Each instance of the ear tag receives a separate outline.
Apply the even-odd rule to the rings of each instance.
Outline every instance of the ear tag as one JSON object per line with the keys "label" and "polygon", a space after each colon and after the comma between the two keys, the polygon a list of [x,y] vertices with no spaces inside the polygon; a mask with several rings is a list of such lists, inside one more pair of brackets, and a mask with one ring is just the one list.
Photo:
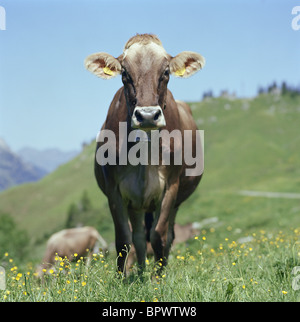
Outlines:
{"label": "ear tag", "polygon": [[182,68],[177,70],[175,73],[176,76],[183,76],[186,70],[185,66]]}
{"label": "ear tag", "polygon": [[113,76],[114,74],[114,72],[109,68],[105,66],[103,69],[103,72],[107,75]]}

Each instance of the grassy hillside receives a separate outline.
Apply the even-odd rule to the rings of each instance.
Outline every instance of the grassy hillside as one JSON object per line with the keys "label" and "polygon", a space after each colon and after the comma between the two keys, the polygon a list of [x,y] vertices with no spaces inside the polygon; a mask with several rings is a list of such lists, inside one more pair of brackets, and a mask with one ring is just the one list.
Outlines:
{"label": "grassy hillside", "polygon": [[[93,265],[87,270],[80,261],[73,266],[58,259],[56,270],[50,270],[43,287],[33,278],[35,266],[27,262],[18,268],[9,254],[0,251],[0,259],[7,270],[7,291],[0,291],[0,300],[9,301],[299,301],[298,276],[292,274],[293,267],[300,266],[300,206],[299,199],[254,197],[238,194],[242,190],[300,193],[300,137],[299,133],[300,115],[300,98],[265,94],[256,98],[230,100],[223,97],[190,104],[200,129],[205,129],[205,172],[201,183],[194,194],[180,208],[177,217],[178,223],[199,222],[199,235],[187,244],[180,244],[173,248],[167,269],[160,278],[156,275],[152,260],[147,261],[146,270],[142,280],[132,277],[125,282],[115,276],[115,255],[104,258],[101,254],[93,259]],[[8,212],[14,217],[19,227],[27,230],[33,240],[41,240],[40,245],[34,244],[31,253],[34,262],[41,257],[47,235],[65,226],[70,203],[78,203],[85,190],[93,209],[87,213],[89,223],[94,224],[110,243],[114,238],[112,222],[105,198],[98,188],[93,175],[94,142],[79,156],[39,182],[16,187],[0,194],[0,212]],[[62,274],[63,267],[67,274]]]}
{"label": "grassy hillside", "polygon": [[72,202],[77,202],[85,189],[93,202],[100,210],[104,201],[104,196],[100,193],[94,178],[93,169],[93,159],[95,147],[93,143],[84,149],[82,153],[70,162],[61,166],[55,171],[38,182],[18,186],[6,191],[0,195],[0,211],[10,213],[15,219],[18,225],[29,231],[30,235],[39,238],[45,233],[62,228],[65,224],[68,208]]}
{"label": "grassy hillside", "polygon": [[[205,168],[203,180],[195,195],[182,207],[178,216],[178,222],[187,220],[194,221],[209,217],[218,217],[220,226],[215,232],[223,237],[230,231],[235,238],[245,236],[261,229],[267,229],[273,232],[300,226],[299,214],[300,215],[299,199],[271,198],[241,196],[238,192],[244,190],[281,192],[300,192],[300,135],[299,131],[300,117],[300,100],[282,96],[264,94],[252,99],[245,99],[229,100],[220,98],[191,104],[194,116],[200,128],[205,129]],[[215,243],[219,243],[216,235]]]}
{"label": "grassy hillside", "polygon": [[[202,182],[194,194],[181,208],[176,219],[180,223],[199,221],[211,217],[218,217],[219,234],[227,234],[227,228],[240,235],[246,235],[256,229],[281,229],[299,226],[299,200],[287,199],[272,199],[242,196],[237,193],[241,190],[251,190],[285,192],[300,192],[300,156],[299,152],[300,140],[299,130],[300,118],[300,97],[281,96],[265,94],[256,98],[231,100],[223,98],[208,99],[198,103],[190,103],[196,121],[200,129],[205,129],[205,171]],[[22,185],[0,193],[0,212],[6,212],[13,216],[20,228],[26,229],[34,240],[39,239],[64,227],[71,202],[78,202],[83,192],[86,190],[92,204],[95,221],[104,223],[105,228],[98,226],[99,230],[109,241],[113,241],[112,224],[106,199],[97,187],[93,172],[93,161],[95,142],[91,142],[79,156],[36,183]]]}

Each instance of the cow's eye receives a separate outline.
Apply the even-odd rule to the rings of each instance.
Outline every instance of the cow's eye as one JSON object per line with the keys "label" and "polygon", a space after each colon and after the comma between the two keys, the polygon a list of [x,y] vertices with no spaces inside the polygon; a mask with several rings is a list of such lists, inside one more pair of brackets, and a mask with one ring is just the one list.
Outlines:
{"label": "cow's eye", "polygon": [[132,84],[132,82],[133,84],[132,79],[128,72],[124,69],[122,71],[122,81],[128,83]]}
{"label": "cow's eye", "polygon": [[160,81],[164,81],[162,80],[167,79],[169,78],[169,74],[170,74],[169,68],[168,68],[166,69],[165,69],[160,78]]}
{"label": "cow's eye", "polygon": [[128,78],[128,74],[126,70],[124,68],[122,71],[122,78],[126,78],[124,79]]}

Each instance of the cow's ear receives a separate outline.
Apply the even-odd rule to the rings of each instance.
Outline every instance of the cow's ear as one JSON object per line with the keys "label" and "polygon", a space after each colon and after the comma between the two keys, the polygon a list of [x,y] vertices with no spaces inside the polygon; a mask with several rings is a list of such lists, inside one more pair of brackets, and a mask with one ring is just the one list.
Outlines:
{"label": "cow's ear", "polygon": [[109,79],[118,75],[121,73],[121,65],[119,61],[115,58],[109,54],[105,53],[97,53],[90,55],[85,59],[84,64],[87,70],[99,77],[103,78],[104,79]]}
{"label": "cow's ear", "polygon": [[200,54],[193,52],[187,51],[185,51],[170,59],[170,68],[171,74],[177,77],[181,77],[185,78],[189,77],[204,67],[205,63],[205,59]]}

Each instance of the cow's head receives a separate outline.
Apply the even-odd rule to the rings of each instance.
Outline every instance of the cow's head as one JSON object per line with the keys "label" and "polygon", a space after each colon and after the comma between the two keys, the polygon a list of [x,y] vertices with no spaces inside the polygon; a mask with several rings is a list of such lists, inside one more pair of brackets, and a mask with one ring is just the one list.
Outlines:
{"label": "cow's head", "polygon": [[146,130],[157,129],[166,125],[163,111],[166,107],[167,91],[167,86],[170,74],[178,77],[187,78],[199,70],[204,66],[205,62],[204,58],[200,54],[193,52],[185,51],[173,57],[168,54],[163,47],[160,41],[156,36],[147,34],[133,36],[126,44],[123,54],[116,58],[106,53],[101,52],[93,54],[87,57],[85,61],[85,67],[91,72],[104,79],[109,79],[121,74],[124,87],[128,111],[131,118],[131,127]]}

